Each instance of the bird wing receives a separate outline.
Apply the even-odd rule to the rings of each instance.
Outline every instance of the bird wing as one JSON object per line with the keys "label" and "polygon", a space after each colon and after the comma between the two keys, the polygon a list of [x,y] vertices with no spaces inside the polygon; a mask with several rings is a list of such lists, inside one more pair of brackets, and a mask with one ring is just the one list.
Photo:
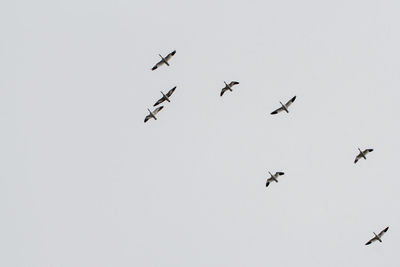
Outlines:
{"label": "bird wing", "polygon": [[146,116],[144,120],[145,123],[150,119],[153,117],[151,116],[150,114]]}
{"label": "bird wing", "polygon": [[377,240],[377,239],[378,238],[374,237],[368,241],[365,245],[368,245]]}
{"label": "bird wing", "polygon": [[230,81],[232,82],[228,85],[231,87],[231,86],[239,84],[239,82],[235,81]]}
{"label": "bird wing", "polygon": [[222,88],[220,95],[221,96],[223,96],[224,93],[226,93],[224,92],[228,90],[228,87],[223,87],[225,88]]}
{"label": "bird wing", "polygon": [[390,227],[387,227],[379,233],[378,236],[381,237],[386,233],[389,228]]}
{"label": "bird wing", "polygon": [[277,114],[278,113],[284,110],[284,109],[285,108],[281,107],[275,110],[276,111],[271,112],[271,115]]}
{"label": "bird wing", "polygon": [[159,111],[163,109],[164,106],[159,106],[161,107],[156,108],[153,112],[154,115],[158,113]]}
{"label": "bird wing", "polygon": [[160,66],[164,64],[164,61],[162,60],[158,62],[152,69],[152,71],[153,71],[159,67]]}
{"label": "bird wing", "polygon": [[172,95],[176,88],[176,85],[175,87],[168,91],[167,95],[166,93],[167,97],[170,97]]}
{"label": "bird wing", "polygon": [[156,106],[160,104],[166,100],[164,96],[160,98],[153,106]]}
{"label": "bird wing", "polygon": [[294,101],[295,101],[296,97],[295,95],[294,97],[287,102],[285,106],[286,106],[287,109]]}
{"label": "bird wing", "polygon": [[268,186],[271,182],[275,181],[272,177],[270,178],[268,178],[266,183],[266,187],[268,187]]}
{"label": "bird wing", "polygon": [[368,153],[373,151],[373,149],[365,149],[363,152],[365,155],[368,154]]}
{"label": "bird wing", "polygon": [[168,54],[165,58],[166,61],[168,61],[171,57],[175,55],[176,51],[175,49],[174,51]]}
{"label": "bird wing", "polygon": [[358,163],[357,162],[362,156],[360,152],[356,157],[354,163]]}

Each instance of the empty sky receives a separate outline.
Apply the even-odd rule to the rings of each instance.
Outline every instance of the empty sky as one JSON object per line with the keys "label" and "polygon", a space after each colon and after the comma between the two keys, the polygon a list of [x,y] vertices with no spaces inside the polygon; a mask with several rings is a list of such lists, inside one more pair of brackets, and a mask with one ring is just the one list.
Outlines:
{"label": "empty sky", "polygon": [[[398,210],[400,181],[398,175],[400,70],[399,1],[311,1],[127,1],[49,1],[7,1],[0,2],[0,122],[0,265],[21,267],[102,266],[182,267],[219,266],[399,266],[400,216]],[[173,86],[178,86],[171,100],[158,115],[159,120],[142,123],[148,108]],[[163,66],[152,73],[151,68],[159,59],[158,54],[165,55],[176,48],[170,67]],[[297,98],[288,114],[268,115],[295,94]],[[285,171],[285,176],[265,189],[267,171]],[[385,226],[391,226],[382,243],[363,244]],[[353,164],[358,148],[375,148],[366,160]],[[224,81],[238,80],[240,84],[221,98],[219,94]]]}

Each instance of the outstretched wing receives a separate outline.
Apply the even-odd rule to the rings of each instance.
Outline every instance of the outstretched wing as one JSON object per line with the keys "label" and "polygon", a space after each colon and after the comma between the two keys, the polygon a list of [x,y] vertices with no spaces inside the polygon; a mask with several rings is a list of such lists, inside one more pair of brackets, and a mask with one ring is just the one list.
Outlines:
{"label": "outstretched wing", "polygon": [[231,81],[229,85],[230,87],[236,85],[240,83],[236,81],[235,81]]}
{"label": "outstretched wing", "polygon": [[296,97],[295,95],[294,97],[287,102],[285,106],[286,106],[287,109],[294,101],[295,101]]}
{"label": "outstretched wing", "polygon": [[225,92],[226,91],[229,89],[227,87],[223,87],[225,88],[222,88],[220,95],[220,96],[224,96],[223,95]]}
{"label": "outstretched wing", "polygon": [[168,91],[167,95],[166,93],[167,97],[170,97],[172,95],[176,88],[176,85],[175,87]]}
{"label": "outstretched wing", "polygon": [[268,178],[266,183],[266,187],[268,187],[268,186],[272,181],[276,181],[271,177],[272,178]]}
{"label": "outstretched wing", "polygon": [[163,62],[162,60],[158,62],[151,70],[153,71],[159,67],[160,66],[164,64],[164,60]]}
{"label": "outstretched wing", "polygon": [[165,58],[165,60],[167,60],[168,61],[171,57],[175,55],[176,51],[175,49],[174,51],[168,54]]}
{"label": "outstretched wing", "polygon": [[144,120],[145,123],[150,119],[153,117],[151,115],[147,115]]}
{"label": "outstretched wing", "polygon": [[379,233],[378,236],[381,237],[386,233],[389,228],[390,227],[387,227]]}
{"label": "outstretched wing", "polygon": [[160,98],[153,106],[156,106],[160,104],[166,100],[164,96]]}
{"label": "outstretched wing", "polygon": [[363,152],[365,155],[368,154],[368,153],[373,151],[373,149],[365,149]]}
{"label": "outstretched wing", "polygon": [[279,108],[274,111],[270,113],[272,114],[270,115],[274,115],[277,114],[285,109],[282,107]]}
{"label": "outstretched wing", "polygon": [[157,108],[153,111],[153,113],[155,116],[159,111],[163,109],[164,106],[161,106]]}
{"label": "outstretched wing", "polygon": [[354,163],[357,163],[358,161],[362,156],[362,155],[360,152],[356,157]]}
{"label": "outstretched wing", "polygon": [[364,245],[368,245],[377,240],[377,238],[375,237],[371,239]]}
{"label": "outstretched wing", "polygon": [[268,178],[266,183],[266,187],[268,187],[269,184],[273,181],[275,180],[271,178]]}

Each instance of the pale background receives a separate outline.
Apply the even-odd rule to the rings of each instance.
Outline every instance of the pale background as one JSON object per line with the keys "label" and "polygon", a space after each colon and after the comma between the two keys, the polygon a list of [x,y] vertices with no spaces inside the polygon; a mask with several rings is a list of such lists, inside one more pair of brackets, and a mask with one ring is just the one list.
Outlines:
{"label": "pale background", "polygon": [[[0,123],[0,266],[66,266],[214,267],[259,266],[400,266],[399,248],[400,234],[398,155],[400,130],[399,123],[400,70],[399,1],[334,0],[274,1],[81,1],[7,1],[0,2]],[[177,89],[156,120],[142,123],[149,107],[165,92],[176,85]],[[169,67],[163,66],[152,73],[151,68],[159,59],[158,54],[166,55],[174,49],[178,50]],[[288,114],[269,115],[280,103],[298,95]],[[264,187],[268,171],[285,171],[279,183]],[[366,246],[365,242],[386,226],[391,226],[382,242]],[[375,148],[366,160],[353,164],[358,148]],[[219,94],[224,81],[238,80],[240,84],[221,98]]]}

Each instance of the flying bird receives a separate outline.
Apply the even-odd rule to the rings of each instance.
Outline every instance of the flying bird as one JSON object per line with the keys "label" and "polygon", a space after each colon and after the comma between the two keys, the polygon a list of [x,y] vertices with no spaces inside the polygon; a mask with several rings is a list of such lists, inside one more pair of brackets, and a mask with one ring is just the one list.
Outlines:
{"label": "flying bird", "polygon": [[382,242],[381,237],[386,233],[389,228],[390,227],[387,227],[381,231],[378,235],[374,232],[373,232],[375,236],[366,243],[365,245],[368,245],[378,240],[380,242]]}
{"label": "flying bird", "polygon": [[156,106],[160,104],[165,101],[170,102],[169,96],[170,98],[171,96],[175,90],[176,89],[176,85],[175,87],[169,90],[167,94],[164,94],[161,90],[161,92],[163,96],[152,106]]}
{"label": "flying bird", "polygon": [[176,50],[174,50],[174,51],[168,54],[165,58],[163,57],[159,54],[159,55],[161,58],[161,60],[152,68],[152,72],[153,71],[159,67],[160,66],[164,64],[167,64],[165,65],[170,66],[168,62],[172,56],[174,56],[176,52]]}
{"label": "flying bird", "polygon": [[276,172],[273,176],[273,174],[269,172],[269,173],[271,177],[267,179],[266,186],[267,187],[268,187],[270,183],[274,181],[274,182],[278,183],[277,177],[278,178],[280,176],[284,175],[284,172]]}
{"label": "flying bird", "polygon": [[231,81],[228,85],[224,80],[225,86],[226,87],[222,88],[220,95],[221,96],[228,90],[232,92],[233,90],[232,91],[232,86],[239,84],[239,82],[235,81]]}
{"label": "flying bird", "polygon": [[152,111],[148,109],[149,113],[150,114],[146,116],[144,120],[145,124],[149,119],[154,118],[156,121],[157,119],[155,115],[159,112],[159,111],[163,109],[163,106],[161,106],[157,108],[152,112]]}
{"label": "flying bird", "polygon": [[368,153],[373,151],[373,149],[366,149],[363,151],[359,149],[361,148],[358,148],[359,152],[360,152],[356,157],[354,163],[357,163],[360,158],[364,158],[366,161],[366,156]]}
{"label": "flying bird", "polygon": [[271,115],[277,114],[278,113],[282,111],[287,111],[285,112],[289,113],[288,109],[291,104],[295,101],[296,97],[295,95],[293,98],[288,101],[285,105],[281,102],[280,101],[281,107],[272,112]]}

